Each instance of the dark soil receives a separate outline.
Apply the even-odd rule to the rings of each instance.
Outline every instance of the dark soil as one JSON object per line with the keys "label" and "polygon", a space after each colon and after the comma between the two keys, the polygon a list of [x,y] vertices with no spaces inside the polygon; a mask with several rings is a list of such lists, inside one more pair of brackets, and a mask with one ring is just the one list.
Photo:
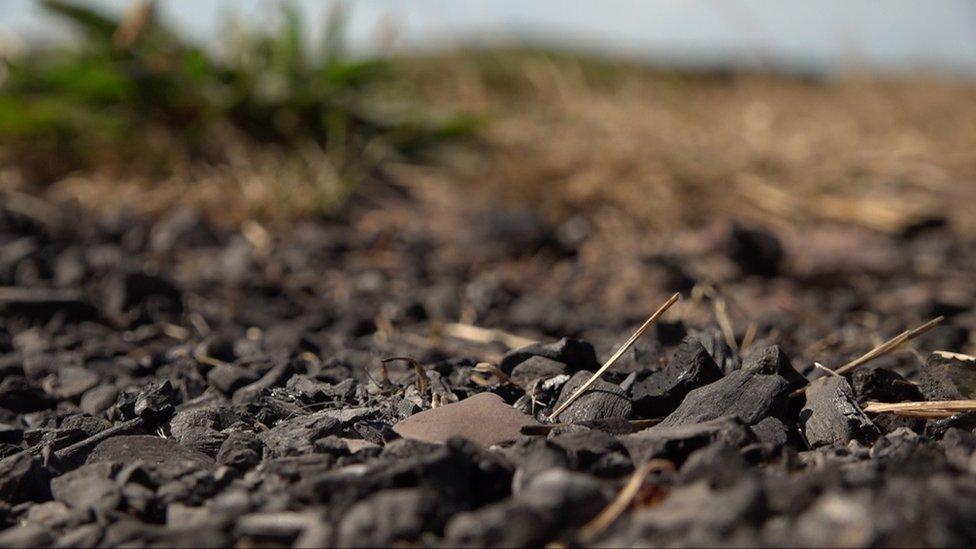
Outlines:
{"label": "dark soil", "polygon": [[[551,225],[529,213],[470,204],[469,209],[441,215],[370,210],[272,232],[250,223],[237,232],[212,227],[193,213],[180,212],[161,219],[96,219],[65,211],[58,220],[0,209],[0,546],[372,546],[402,543],[426,546],[537,546],[552,542],[576,545],[972,546],[976,542],[976,414],[926,420],[862,412],[865,402],[974,398],[973,366],[964,357],[927,359],[932,350],[972,353],[976,252],[951,226],[936,223],[888,236],[848,227],[770,228],[720,221],[664,239],[635,232],[610,236],[596,224]],[[513,434],[520,424],[541,423],[668,295],[680,289],[685,298],[551,428]],[[898,333],[938,314],[948,317],[941,326],[902,349],[841,377],[826,375],[813,362],[833,369]],[[609,504],[637,468],[654,459],[670,463],[648,477],[630,509],[601,531],[580,530]],[[457,322],[514,333],[541,342],[517,351],[498,343],[458,339],[446,323]],[[400,438],[442,418],[451,423],[421,437],[432,442]],[[438,413],[395,429],[396,423],[433,407]],[[448,408],[484,391],[498,396]],[[475,442],[513,439],[486,447]],[[664,419],[651,428],[640,419]]]}

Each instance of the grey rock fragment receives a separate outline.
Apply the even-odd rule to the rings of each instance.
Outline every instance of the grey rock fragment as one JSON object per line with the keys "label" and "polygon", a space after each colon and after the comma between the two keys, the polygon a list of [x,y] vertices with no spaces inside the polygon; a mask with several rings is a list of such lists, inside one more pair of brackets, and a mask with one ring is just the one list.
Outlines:
{"label": "grey rock fragment", "polygon": [[48,484],[49,476],[39,459],[26,452],[22,452],[0,460],[0,500],[12,504],[21,503],[27,501],[44,501],[48,499],[50,492]]}
{"label": "grey rock fragment", "polygon": [[51,483],[52,494],[55,499],[75,509],[93,509],[99,511],[107,511],[117,508],[121,500],[121,490],[117,483],[112,478],[117,466],[111,463],[96,463],[86,465],[53,479]]}
{"label": "grey rock fragment", "polygon": [[969,360],[960,355],[949,353],[935,352],[930,355],[924,368],[920,369],[919,389],[927,400],[959,400],[976,398],[976,360]]}
{"label": "grey rock fragment", "polygon": [[[631,415],[632,405],[625,393],[619,386],[602,380],[598,380],[559,415],[559,421],[566,423],[577,423],[605,419],[620,418],[627,419]],[[592,376],[591,372],[583,370],[578,372],[563,385],[560,396],[554,407],[558,407],[572,395]]]}
{"label": "grey rock fragment", "polygon": [[570,338],[564,338],[558,341],[549,343],[538,343],[510,351],[504,356],[499,366],[501,370],[510,375],[515,367],[534,356],[544,357],[566,365],[569,372],[573,372],[581,370],[596,370],[599,366],[593,345],[581,340]]}
{"label": "grey rock fragment", "polygon": [[149,435],[123,435],[107,439],[98,444],[87,458],[87,463],[118,462],[129,464],[137,461],[142,461],[151,466],[156,466],[162,469],[190,465],[197,469],[213,469],[214,461],[209,456],[185,447],[173,440]]}
{"label": "grey rock fragment", "polygon": [[261,441],[254,434],[242,432],[238,433],[231,433],[223,442],[217,455],[217,463],[228,466],[239,471],[246,471],[256,466],[261,461],[263,448]]}
{"label": "grey rock fragment", "polygon": [[236,390],[258,380],[258,376],[253,372],[233,364],[220,364],[211,369],[207,374],[207,378],[211,385],[212,385],[224,394],[228,396],[232,395]]}
{"label": "grey rock fragment", "polygon": [[663,458],[680,464],[694,451],[718,441],[724,441],[737,449],[755,440],[755,435],[736,417],[725,417],[697,424],[673,426],[658,425],[633,434],[619,437],[620,442],[626,447],[635,464],[641,464],[655,458]]}
{"label": "grey rock fragment", "polygon": [[640,417],[651,418],[664,417],[676,408],[690,391],[718,380],[722,377],[722,372],[708,353],[698,340],[687,336],[678,348],[665,368],[654,372],[634,384],[630,391],[635,411]]}
{"label": "grey rock fragment", "polygon": [[528,385],[540,379],[548,379],[564,373],[566,369],[566,365],[560,362],[541,356],[533,356],[514,367],[511,374],[511,378],[517,383]]}
{"label": "grey rock fragment", "polygon": [[321,411],[305,416],[301,416],[283,421],[271,429],[260,434],[259,437],[272,457],[283,457],[314,453],[315,449],[314,442],[331,434],[336,434],[341,422],[325,411]]}
{"label": "grey rock fragment", "polygon": [[446,538],[449,544],[464,547],[505,546],[540,546],[564,529],[582,526],[604,508],[612,496],[612,492],[598,480],[590,476],[571,472],[561,468],[554,468],[538,474],[526,487],[512,499],[490,505],[473,512],[462,513],[453,517],[446,527]]}
{"label": "grey rock fragment", "polygon": [[842,446],[853,440],[866,444],[874,441],[880,435],[877,428],[855,402],[852,389],[844,378],[836,376],[827,376],[816,380],[806,388],[806,403],[800,413],[800,426],[807,440],[812,447],[835,445]]}
{"label": "grey rock fragment", "polygon": [[770,345],[751,354],[744,362],[742,366],[742,370],[769,375],[778,375],[787,381],[792,389],[797,389],[807,384],[807,379],[794,368],[790,359],[778,345]]}
{"label": "grey rock fragment", "polygon": [[747,371],[737,370],[713,383],[691,391],[678,408],[661,423],[658,427],[669,427],[699,423],[725,416],[736,416],[749,425],[757,423],[768,416],[779,417],[785,414],[788,402],[789,384],[779,375],[765,375]]}
{"label": "grey rock fragment", "polygon": [[434,493],[416,488],[402,488],[382,491],[354,504],[339,522],[336,534],[336,546],[341,547],[367,547],[388,546],[399,543],[415,541],[435,518],[437,504]]}

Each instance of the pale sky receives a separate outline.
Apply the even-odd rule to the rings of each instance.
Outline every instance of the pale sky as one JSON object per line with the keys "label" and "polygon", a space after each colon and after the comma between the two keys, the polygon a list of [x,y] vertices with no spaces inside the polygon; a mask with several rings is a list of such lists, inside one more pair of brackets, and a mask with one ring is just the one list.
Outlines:
{"label": "pale sky", "polygon": [[[641,60],[689,65],[760,65],[804,72],[828,72],[852,66],[887,71],[940,70],[976,76],[976,4],[970,0],[816,0],[608,0],[581,2],[562,0],[363,0],[345,3],[351,13],[350,33],[355,48],[373,49],[386,29],[395,28],[398,49],[446,48],[472,44],[541,42]],[[234,12],[252,24],[265,24],[279,2],[269,0],[159,0],[163,15],[189,36],[211,42],[225,14]],[[30,38],[63,36],[65,32],[46,19],[33,0],[1,0],[0,5],[0,32]],[[331,1],[300,0],[296,2],[312,30],[320,29]],[[95,4],[117,10],[125,8],[128,0],[91,0]]]}

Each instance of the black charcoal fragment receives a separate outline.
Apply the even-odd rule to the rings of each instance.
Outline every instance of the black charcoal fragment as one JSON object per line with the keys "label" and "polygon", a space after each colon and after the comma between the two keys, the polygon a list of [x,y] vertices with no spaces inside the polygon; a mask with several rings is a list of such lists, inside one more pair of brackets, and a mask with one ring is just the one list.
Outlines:
{"label": "black charcoal fragment", "polygon": [[829,446],[843,446],[853,440],[866,444],[874,441],[879,435],[878,429],[857,404],[850,386],[844,378],[837,376],[825,376],[814,381],[805,389],[806,403],[800,413],[799,423],[805,437],[812,447]]}
{"label": "black charcoal fragment", "polygon": [[[624,390],[617,385],[602,380],[598,380],[561,413],[558,418],[562,423],[579,423],[589,421],[618,418],[625,419],[630,417],[632,410],[632,405]],[[572,395],[592,376],[591,372],[584,370],[578,372],[563,385],[560,396],[554,407],[558,407]]]}
{"label": "black charcoal fragment", "polygon": [[50,499],[49,473],[43,465],[41,459],[26,452],[22,452],[0,460],[0,500],[9,504],[15,504],[30,501],[44,502]]}
{"label": "black charcoal fragment", "polygon": [[702,345],[693,336],[684,339],[665,368],[654,372],[638,381],[631,387],[630,394],[635,413],[640,417],[649,418],[661,418],[672,412],[691,390],[712,383],[722,377],[722,372]]}
{"label": "black charcoal fragment", "polygon": [[736,416],[747,424],[754,424],[768,417],[784,417],[788,408],[789,383],[778,375],[765,375],[738,369],[715,382],[691,391],[677,409],[665,418],[659,427],[670,427],[700,423],[726,416]]}
{"label": "black charcoal fragment", "polygon": [[510,351],[503,358],[499,366],[502,371],[510,375],[516,366],[535,356],[541,356],[565,364],[569,373],[584,370],[595,371],[599,366],[593,346],[589,343],[578,339],[565,338],[551,343],[538,343]]}
{"label": "black charcoal fragment", "polygon": [[920,369],[919,389],[927,400],[960,400],[976,398],[976,360],[960,355],[950,353],[936,352],[930,355],[924,368]]}

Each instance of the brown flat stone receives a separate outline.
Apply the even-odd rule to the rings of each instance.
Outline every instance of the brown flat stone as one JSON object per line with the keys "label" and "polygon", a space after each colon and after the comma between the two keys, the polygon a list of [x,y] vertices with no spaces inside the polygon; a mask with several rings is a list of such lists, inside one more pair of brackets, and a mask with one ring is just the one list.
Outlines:
{"label": "brown flat stone", "polygon": [[175,440],[146,435],[123,435],[110,438],[99,443],[87,458],[87,463],[113,462],[130,463],[138,460],[144,462],[148,465],[164,467],[179,464],[191,464],[197,468],[208,469],[214,469],[215,461],[207,455],[179,444]]}
{"label": "brown flat stone", "polygon": [[429,442],[443,442],[454,436],[464,437],[482,446],[487,446],[519,438],[522,426],[538,424],[535,420],[505,403],[501,397],[492,393],[481,393],[461,401],[418,413],[400,422],[393,426],[394,431],[405,438]]}

